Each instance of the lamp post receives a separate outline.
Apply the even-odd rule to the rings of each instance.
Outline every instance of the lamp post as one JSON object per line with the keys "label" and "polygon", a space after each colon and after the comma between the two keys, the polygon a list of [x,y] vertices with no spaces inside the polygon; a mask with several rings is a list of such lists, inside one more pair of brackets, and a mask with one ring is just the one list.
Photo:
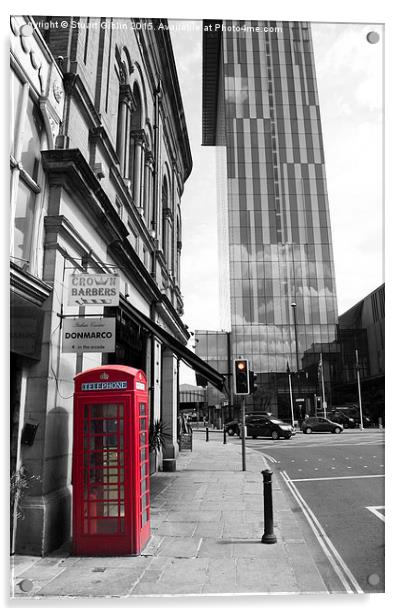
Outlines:
{"label": "lamp post", "polygon": [[360,430],[364,430],[363,418],[362,405],[361,389],[360,378],[360,369],[359,358],[358,349],[355,349],[356,361],[356,371],[357,375],[358,393],[359,402],[360,420]]}
{"label": "lamp post", "polygon": [[295,338],[296,358],[296,360],[297,374],[299,371],[299,363],[298,342],[297,328],[296,307],[296,302],[291,302],[291,306],[293,309],[294,328]]}
{"label": "lamp post", "polygon": [[[295,340],[296,363],[297,375],[297,393],[298,399],[300,394],[300,390],[299,377],[300,379],[299,370],[299,359],[298,340],[297,327],[296,306],[297,306],[295,301],[294,300],[291,304],[293,311],[294,328]],[[299,414],[302,418],[301,413],[301,407],[299,407]]]}

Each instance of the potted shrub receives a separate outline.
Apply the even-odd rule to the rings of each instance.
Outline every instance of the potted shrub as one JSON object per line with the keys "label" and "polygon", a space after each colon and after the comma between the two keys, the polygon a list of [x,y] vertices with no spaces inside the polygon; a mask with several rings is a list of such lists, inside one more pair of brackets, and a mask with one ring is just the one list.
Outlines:
{"label": "potted shrub", "polygon": [[151,423],[149,429],[150,471],[151,474],[157,471],[157,462],[158,454],[160,454],[165,444],[166,438],[170,435],[165,431],[165,427],[162,421],[158,419]]}

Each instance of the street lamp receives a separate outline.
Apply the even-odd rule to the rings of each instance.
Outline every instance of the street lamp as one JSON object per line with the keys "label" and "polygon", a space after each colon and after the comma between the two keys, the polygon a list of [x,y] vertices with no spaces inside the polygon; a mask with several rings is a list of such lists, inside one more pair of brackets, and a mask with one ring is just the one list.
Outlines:
{"label": "street lamp", "polygon": [[[295,340],[296,361],[297,377],[297,395],[299,400],[300,394],[300,385],[299,381],[300,377],[299,370],[299,361],[298,340],[297,327],[296,308],[297,304],[294,300],[291,304],[293,311],[294,328]],[[302,418],[301,411],[301,407],[299,404],[299,417]]]}
{"label": "street lamp", "polygon": [[357,375],[358,393],[359,402],[360,420],[360,430],[364,430],[363,418],[362,405],[361,391],[360,376],[360,369],[359,358],[358,349],[355,349],[356,361],[356,371]]}
{"label": "street lamp", "polygon": [[296,307],[296,302],[291,302],[291,306],[293,309],[294,328],[295,338],[296,358],[296,360],[297,374],[299,371],[299,363],[298,342],[297,328]]}

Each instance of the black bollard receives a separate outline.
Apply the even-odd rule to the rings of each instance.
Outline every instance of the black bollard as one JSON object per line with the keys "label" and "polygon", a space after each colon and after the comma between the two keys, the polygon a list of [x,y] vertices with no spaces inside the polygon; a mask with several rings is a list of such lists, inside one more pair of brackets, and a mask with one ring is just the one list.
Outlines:
{"label": "black bollard", "polygon": [[226,444],[227,442],[227,436],[225,426],[223,426],[223,444]]}
{"label": "black bollard", "polygon": [[210,428],[206,427],[206,442],[210,441],[209,440],[209,429]]}
{"label": "black bollard", "polygon": [[273,472],[269,469],[262,470],[263,480],[264,513],[264,533],[261,539],[261,542],[267,544],[272,544],[278,542],[273,531],[273,513],[272,490],[272,478]]}

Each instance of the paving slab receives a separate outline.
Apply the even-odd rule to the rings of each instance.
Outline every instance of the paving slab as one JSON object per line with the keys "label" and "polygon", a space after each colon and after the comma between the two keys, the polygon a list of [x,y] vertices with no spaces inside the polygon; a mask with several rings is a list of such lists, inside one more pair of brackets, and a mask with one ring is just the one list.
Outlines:
{"label": "paving slab", "polygon": [[[328,592],[323,582],[293,511],[290,495],[283,492],[277,477],[273,477],[274,530],[277,538],[277,544],[268,545],[260,543],[264,528],[263,505],[263,484],[261,472],[267,465],[261,455],[250,450],[247,454],[247,471],[242,471],[241,449],[232,444],[205,440],[194,435],[193,450],[178,457],[176,473],[159,473],[151,477],[151,538],[140,556],[104,557],[81,557],[71,554],[71,547],[67,544],[46,558],[16,555],[13,559],[12,596],[16,598],[85,597],[112,597],[131,598],[145,596],[240,594],[309,593]],[[33,587],[25,593],[18,584],[25,579],[31,580]]]}

